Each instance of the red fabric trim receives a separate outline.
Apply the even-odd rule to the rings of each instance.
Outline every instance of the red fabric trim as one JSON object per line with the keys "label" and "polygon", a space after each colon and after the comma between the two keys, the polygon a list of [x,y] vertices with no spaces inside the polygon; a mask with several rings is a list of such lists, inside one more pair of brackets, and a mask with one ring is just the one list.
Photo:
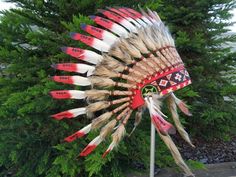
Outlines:
{"label": "red fabric trim", "polygon": [[[142,83],[139,83],[136,85],[138,89],[136,89],[130,90],[134,93],[133,94],[132,98],[133,97],[131,105],[132,110],[133,109],[135,109],[145,104],[145,102],[142,96],[141,90],[145,85],[150,84],[155,81],[168,75],[172,73],[180,71],[184,69],[184,68],[183,64],[182,66],[173,69],[166,72],[160,73],[156,73],[155,76],[154,76],[149,79],[144,79]],[[184,87],[192,83],[190,79],[186,79],[186,80],[180,83],[178,83],[175,85],[169,87],[165,89],[160,91],[160,95],[164,95],[179,89]]]}

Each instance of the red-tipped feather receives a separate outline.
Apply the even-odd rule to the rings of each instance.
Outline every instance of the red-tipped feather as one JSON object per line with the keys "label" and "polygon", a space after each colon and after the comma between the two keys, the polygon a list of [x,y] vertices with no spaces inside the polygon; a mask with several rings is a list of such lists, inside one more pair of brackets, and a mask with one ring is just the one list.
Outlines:
{"label": "red-tipped feather", "polygon": [[182,101],[180,101],[177,105],[182,112],[188,116],[192,116],[192,114],[189,110],[186,104]]}
{"label": "red-tipped feather", "polygon": [[58,64],[52,65],[52,67],[58,70],[60,70],[72,72],[76,72],[77,70],[77,65],[74,63],[62,63]]}
{"label": "red-tipped feather", "polygon": [[102,39],[104,31],[103,29],[99,28],[89,25],[85,24],[81,24],[81,28],[88,33],[94,36],[99,39]]}
{"label": "red-tipped feather", "polygon": [[154,124],[157,129],[164,135],[169,134],[175,134],[176,132],[176,130],[173,125],[168,122],[161,117],[160,115],[156,114],[157,115],[152,115],[151,119],[153,124]]}
{"label": "red-tipped feather", "polygon": [[53,76],[52,79],[57,82],[60,82],[68,84],[73,84],[73,80],[71,76]]}
{"label": "red-tipped feather", "polygon": [[87,146],[80,154],[80,156],[86,156],[92,152],[102,141],[103,140],[101,136],[98,136],[90,142]]}
{"label": "red-tipped feather", "polygon": [[84,58],[83,55],[84,57],[84,52],[85,50],[79,48],[67,47],[61,47],[61,50],[65,53],[72,56],[73,57],[74,57],[78,58],[82,60]]}
{"label": "red-tipped feather", "polygon": [[84,91],[74,90],[54,90],[56,91],[51,91],[50,94],[53,98],[58,99],[84,99],[86,96]]}
{"label": "red-tipped feather", "polygon": [[64,139],[65,141],[70,142],[74,141],[75,139],[80,138],[89,133],[91,129],[91,124],[90,124],[86,126],[82,129],[69,136]]}
{"label": "red-tipped feather", "polygon": [[143,15],[140,13],[130,8],[124,8],[124,9],[133,14],[138,18],[141,18]]}
{"label": "red-tipped feather", "polygon": [[108,153],[111,151],[109,150],[107,150],[103,153],[102,158],[105,158]]}
{"label": "red-tipped feather", "polygon": [[90,154],[97,146],[98,145],[88,145],[80,154],[80,156],[86,156]]}
{"label": "red-tipped feather", "polygon": [[50,116],[58,120],[60,120],[64,118],[68,118],[68,119],[76,117],[79,115],[85,114],[86,112],[86,108],[78,108],[69,110],[59,113],[58,113]]}
{"label": "red-tipped feather", "polygon": [[70,35],[72,39],[81,41],[82,42],[89,46],[94,48],[95,49],[100,50],[98,51],[108,52],[108,51],[110,47],[109,45],[98,39],[93,37],[84,35],[77,33],[71,32]]}
{"label": "red-tipped feather", "polygon": [[71,142],[77,139],[78,138],[83,137],[85,134],[82,132],[77,132],[69,136],[64,139],[66,142]]}
{"label": "red-tipped feather", "polygon": [[50,94],[53,98],[58,99],[70,99],[71,97],[71,96],[68,90],[60,90],[58,91],[50,91]]}
{"label": "red-tipped feather", "polygon": [[73,114],[67,111],[66,111],[56,114],[50,116],[54,118],[56,118],[54,119],[60,120],[64,118],[72,118],[75,116]]}
{"label": "red-tipped feather", "polygon": [[87,45],[92,47],[94,42],[94,38],[89,36],[84,35],[77,33],[71,32],[70,34],[71,38],[75,40],[79,40],[84,43],[87,44]]}

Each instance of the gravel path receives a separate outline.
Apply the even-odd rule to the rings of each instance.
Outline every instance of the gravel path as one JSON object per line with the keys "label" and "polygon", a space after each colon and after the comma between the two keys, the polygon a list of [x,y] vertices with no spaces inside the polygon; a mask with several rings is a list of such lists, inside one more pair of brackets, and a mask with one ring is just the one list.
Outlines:
{"label": "gravel path", "polygon": [[186,160],[190,159],[193,160],[197,160],[205,164],[212,164],[226,162],[236,162],[236,137],[234,137],[231,141],[227,142],[222,141],[218,140],[214,140],[210,142],[198,140],[193,140],[194,145],[195,143],[196,148],[192,148],[187,144],[178,138],[178,139],[177,143],[181,153]]}

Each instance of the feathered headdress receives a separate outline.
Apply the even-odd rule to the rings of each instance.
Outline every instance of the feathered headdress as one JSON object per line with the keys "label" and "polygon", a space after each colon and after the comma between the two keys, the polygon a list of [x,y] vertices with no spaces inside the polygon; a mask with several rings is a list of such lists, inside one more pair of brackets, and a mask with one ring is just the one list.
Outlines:
{"label": "feathered headdress", "polygon": [[193,175],[190,170],[184,162],[177,148],[168,134],[175,134],[175,127],[164,119],[165,115],[161,111],[161,103],[163,99],[167,99],[168,106],[179,133],[191,146],[193,146],[186,131],[181,124],[177,112],[177,107],[187,115],[191,115],[185,103],[176,97],[173,92],[190,84],[191,80],[175,47],[174,41],[167,28],[160,19],[156,12],[149,10],[146,12],[141,9],[141,13],[129,8],[121,7],[123,8],[109,8],[106,10],[99,10],[103,17],[99,16],[90,16],[91,19],[102,28],[95,27],[90,25],[81,24],[81,28],[92,36],[89,36],[77,33],[70,33],[71,38],[86,44],[96,50],[96,52],[79,48],[67,47],[61,48],[64,52],[78,59],[87,62],[87,64],[77,63],[62,63],[53,65],[55,69],[71,72],[75,72],[81,74],[87,74],[87,78],[78,75],[72,76],[54,76],[53,80],[57,82],[82,86],[91,86],[90,90],[59,90],[50,92],[53,98],[60,99],[87,99],[91,101],[88,106],[68,110],[51,116],[58,120],[66,118],[74,118],[80,115],[91,113],[102,110],[106,110],[103,114],[92,120],[91,123],[73,134],[65,138],[65,141],[70,142],[87,134],[92,130],[97,129],[101,129],[100,134],[88,144],[88,146],[81,152],[80,156],[86,156],[92,152],[106,137],[112,133],[112,141],[110,145],[103,155],[104,158],[121,140],[125,134],[125,126],[133,112],[135,115],[135,120],[134,129],[140,123],[142,115],[142,107],[146,107],[149,109],[151,120],[160,136],[170,150],[177,164],[184,170],[187,175]]}

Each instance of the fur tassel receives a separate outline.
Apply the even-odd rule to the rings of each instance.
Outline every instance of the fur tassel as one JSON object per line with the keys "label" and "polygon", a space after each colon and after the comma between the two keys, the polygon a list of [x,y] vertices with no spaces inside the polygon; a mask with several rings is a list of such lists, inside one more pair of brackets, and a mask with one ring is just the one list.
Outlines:
{"label": "fur tassel", "polygon": [[102,156],[104,158],[109,152],[113,150],[114,146],[115,148],[124,136],[125,134],[125,128],[123,124],[120,124],[116,131],[112,134],[112,139],[113,139],[111,144],[109,146],[107,150],[106,150]]}
{"label": "fur tassel", "polygon": [[97,118],[92,121],[92,129],[99,129],[101,127],[110,119],[113,114],[112,112],[107,112],[101,115]]}
{"label": "fur tassel", "polygon": [[130,36],[128,39],[127,37],[128,42],[135,46],[137,49],[141,51],[141,53],[146,54],[150,53],[149,52],[145,45],[141,39],[135,35]]}
{"label": "fur tassel", "polygon": [[121,72],[125,70],[125,65],[124,65],[118,61],[107,55],[104,55],[103,58],[102,62],[99,64],[101,65],[111,69],[112,70],[119,72]]}
{"label": "fur tassel", "polygon": [[174,143],[169,135],[163,136],[165,135],[163,135],[157,130],[159,135],[164,142],[167,146],[171,153],[177,165],[184,171],[187,176],[190,176],[195,177],[195,176],[191,171],[182,158],[182,157],[178,149]]}
{"label": "fur tassel", "polygon": [[167,99],[169,100],[167,100],[168,102],[168,106],[170,111],[172,115],[172,117],[174,121],[178,131],[183,139],[187,142],[193,147],[195,147],[192,143],[187,132],[184,129],[184,128],[181,123],[179,119],[178,113],[177,112],[177,108],[173,97],[171,96],[170,95]]}
{"label": "fur tassel", "polygon": [[93,76],[89,78],[89,79],[93,85],[104,88],[108,88],[114,86],[115,84],[115,83],[112,79],[99,77]]}
{"label": "fur tassel", "polygon": [[94,112],[107,108],[111,105],[109,101],[99,101],[101,102],[96,102],[88,105],[86,108],[87,112]]}
{"label": "fur tassel", "polygon": [[149,50],[154,51],[155,51],[156,48],[152,39],[150,35],[148,35],[147,31],[146,33],[144,29],[140,30],[139,29],[138,35],[141,40],[142,38],[142,40],[148,48]]}
{"label": "fur tassel", "polygon": [[136,112],[135,117],[134,127],[129,135],[130,136],[131,136],[133,132],[134,132],[136,128],[140,123],[142,119],[142,115],[143,113],[142,108],[138,108],[140,109]]}
{"label": "fur tassel", "polygon": [[108,69],[105,67],[101,65],[100,65],[96,67],[96,69],[94,73],[95,75],[100,76],[106,77],[113,78],[118,76],[118,73],[114,72],[113,71]]}
{"label": "fur tassel", "polygon": [[106,90],[96,90],[93,89],[85,91],[85,94],[88,100],[103,100],[109,97],[110,93],[110,91]]}
{"label": "fur tassel", "polygon": [[121,51],[120,40],[118,44],[118,41],[116,45],[112,45],[114,46],[110,48],[112,49],[110,49],[108,54],[116,57],[120,59],[127,64],[132,64],[132,59],[130,55],[122,50]]}
{"label": "fur tassel", "polygon": [[129,53],[132,57],[137,58],[141,58],[142,56],[139,50],[131,44],[128,43],[125,39],[121,39],[121,43],[120,44],[122,49],[128,52],[128,55]]}
{"label": "fur tassel", "polygon": [[100,135],[103,139],[104,138],[112,132],[117,123],[117,121],[118,120],[114,119],[112,120],[108,123],[107,124],[107,125],[103,127],[100,133]]}

